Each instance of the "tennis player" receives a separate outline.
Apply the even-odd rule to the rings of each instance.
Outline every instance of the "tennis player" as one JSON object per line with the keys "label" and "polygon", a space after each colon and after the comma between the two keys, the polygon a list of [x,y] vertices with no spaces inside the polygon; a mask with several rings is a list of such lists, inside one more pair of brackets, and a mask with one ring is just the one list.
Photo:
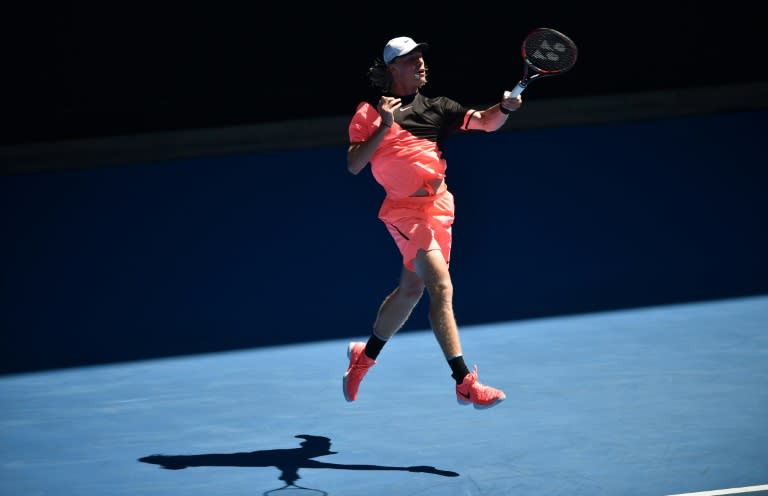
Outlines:
{"label": "tennis player", "polygon": [[445,182],[446,162],[440,145],[450,133],[473,130],[491,132],[503,127],[509,113],[518,109],[522,102],[520,97],[502,97],[501,101],[483,110],[468,108],[447,97],[429,98],[419,91],[427,82],[427,69],[423,55],[428,46],[409,37],[398,37],[386,42],[382,58],[376,58],[368,72],[370,83],[381,94],[377,101],[363,101],[359,103],[349,125],[348,170],[357,175],[370,163],[373,176],[386,193],[378,214],[402,255],[403,266],[398,286],[381,302],[368,342],[351,342],[348,346],[349,365],[343,377],[343,390],[346,401],[356,401],[362,379],[375,363],[384,345],[404,325],[426,288],[430,299],[429,316],[431,326],[452,373],[458,403],[487,409],[505,400],[504,391],[479,383],[476,365],[471,373],[465,363],[453,306],[453,290],[449,267],[454,217],[454,199]]}

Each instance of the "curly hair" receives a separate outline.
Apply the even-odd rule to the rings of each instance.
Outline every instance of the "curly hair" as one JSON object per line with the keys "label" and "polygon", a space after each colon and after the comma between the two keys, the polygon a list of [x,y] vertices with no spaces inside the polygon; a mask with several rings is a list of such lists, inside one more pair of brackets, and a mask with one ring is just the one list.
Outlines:
{"label": "curly hair", "polygon": [[[392,77],[387,65],[381,57],[375,59],[373,63],[369,68],[367,72],[367,76],[369,80],[370,86],[378,90],[383,94],[389,94],[392,82]],[[428,72],[429,68],[425,65],[425,71]]]}
{"label": "curly hair", "polygon": [[392,82],[392,78],[386,64],[384,63],[383,58],[376,58],[368,70],[367,75],[371,86],[379,90],[385,94],[389,92]]}

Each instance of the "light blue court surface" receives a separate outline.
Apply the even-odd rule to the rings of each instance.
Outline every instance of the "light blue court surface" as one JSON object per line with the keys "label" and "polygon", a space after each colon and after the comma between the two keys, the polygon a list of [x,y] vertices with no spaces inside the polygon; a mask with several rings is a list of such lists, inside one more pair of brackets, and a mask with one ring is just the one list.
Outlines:
{"label": "light blue court surface", "polygon": [[741,494],[764,494],[768,480],[768,300],[767,296],[486,325],[462,328],[463,345],[469,364],[478,363],[481,381],[505,389],[507,401],[484,412],[456,404],[450,372],[429,330],[403,333],[391,341],[363,383],[357,403],[344,402],[340,380],[346,366],[346,340],[33,373],[0,377],[0,493],[5,496],[144,496],[369,495],[659,496],[741,488]]}

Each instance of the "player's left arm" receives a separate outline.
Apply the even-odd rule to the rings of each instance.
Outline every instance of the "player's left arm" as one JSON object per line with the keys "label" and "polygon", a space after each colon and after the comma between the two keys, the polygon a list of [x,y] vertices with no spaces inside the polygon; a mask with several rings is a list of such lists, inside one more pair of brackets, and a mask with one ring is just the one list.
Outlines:
{"label": "player's left arm", "polygon": [[510,112],[516,111],[522,104],[522,100],[520,96],[511,98],[503,97],[501,101],[481,111],[475,111],[471,116],[466,129],[475,130],[480,130],[488,132],[496,131],[504,125]]}

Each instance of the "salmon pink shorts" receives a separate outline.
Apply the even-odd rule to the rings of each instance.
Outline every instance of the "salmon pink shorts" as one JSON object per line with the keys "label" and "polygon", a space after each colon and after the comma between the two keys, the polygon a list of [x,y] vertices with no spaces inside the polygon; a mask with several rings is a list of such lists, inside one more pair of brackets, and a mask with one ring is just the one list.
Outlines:
{"label": "salmon pink shorts", "polygon": [[413,263],[419,250],[440,250],[446,262],[449,264],[452,240],[452,226],[455,216],[454,197],[447,189],[435,195],[394,199],[385,198],[379,211],[378,217],[384,223],[395,242],[402,256],[404,266],[411,271],[415,271]]}

